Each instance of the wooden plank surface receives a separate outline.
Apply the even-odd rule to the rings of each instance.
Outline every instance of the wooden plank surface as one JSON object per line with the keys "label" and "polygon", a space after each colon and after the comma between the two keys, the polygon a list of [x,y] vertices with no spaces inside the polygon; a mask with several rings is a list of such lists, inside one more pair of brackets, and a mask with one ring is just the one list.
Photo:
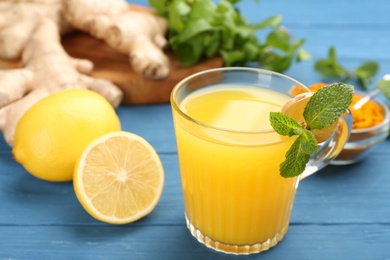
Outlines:
{"label": "wooden plank surface", "polygon": [[[223,62],[221,58],[217,57],[203,61],[195,66],[187,67],[182,67],[178,61],[170,51],[165,51],[170,61],[170,73],[166,78],[159,80],[148,79],[134,72],[129,63],[126,55],[117,52],[105,43],[90,36],[88,34],[77,31],[63,37],[62,42],[64,48],[70,56],[77,58],[88,59],[94,63],[94,68],[90,76],[107,79],[111,81],[115,84],[122,90],[124,95],[122,104],[142,104],[165,103],[169,102],[170,93],[175,84],[184,78],[199,71],[223,66]],[[9,61],[0,59],[0,69],[8,69],[17,68],[22,66],[21,61]]]}
{"label": "wooden plank surface", "polygon": [[[284,240],[275,248],[257,255],[236,257],[215,252],[198,243],[190,234],[185,226],[183,205],[174,134],[169,103],[148,105],[123,105],[117,109],[123,129],[140,135],[150,142],[160,155],[165,171],[166,181],[161,199],[155,210],[148,216],[132,224],[121,226],[108,225],[95,220],[85,212],[76,199],[71,183],[49,183],[34,178],[12,159],[11,150],[0,137],[0,260],[13,259],[251,259],[344,259],[390,259],[390,143],[389,139],[377,146],[366,160],[352,166],[329,166],[301,182],[296,197],[289,230]],[[390,72],[390,19],[388,15],[390,4],[388,0],[367,1],[363,0],[338,0],[320,1],[300,0],[285,2],[265,0],[258,4],[250,0],[239,3],[243,11],[252,22],[279,13],[285,18],[285,24],[295,37],[307,37],[306,48],[313,56],[313,60],[292,66],[286,73],[308,85],[321,79],[313,69],[314,60],[326,56],[327,48],[332,45],[336,46],[341,62],[352,69],[365,60],[373,59],[379,61],[380,69],[376,79],[382,74]],[[147,0],[135,0],[130,2],[146,5]]]}
{"label": "wooden plank surface", "polygon": [[[226,255],[206,248],[191,237],[185,226],[157,226],[147,225],[143,226],[107,227],[28,226],[24,227],[0,227],[0,233],[9,239],[0,244],[0,259],[47,259],[51,260],[76,259],[94,260],[99,259],[166,259],[179,260],[184,259],[188,260],[251,259],[284,259],[295,260],[310,259],[323,260],[336,259],[373,260],[388,259],[390,252],[388,245],[390,238],[390,230],[382,225],[344,225],[340,226],[320,225],[296,225],[292,224],[289,228],[289,235],[276,247],[259,255],[243,256]],[[21,233],[25,235],[17,235]]]}
{"label": "wooden plank surface", "polygon": [[218,57],[206,60],[194,66],[188,67],[181,66],[178,60],[168,50],[166,53],[170,61],[170,73],[166,78],[159,80],[148,79],[134,72],[129,64],[127,55],[118,53],[102,41],[97,40],[84,33],[74,33],[64,37],[63,42],[65,49],[72,57],[89,59],[95,64],[94,69],[90,76],[108,79],[121,88],[124,94],[122,104],[141,104],[164,103],[169,102],[170,93],[175,84],[184,78],[194,73],[207,69],[215,68],[223,66],[223,61]]}
{"label": "wooden plank surface", "polygon": [[[390,201],[390,175],[388,169],[390,154],[390,140],[386,140],[373,150],[368,159],[356,164],[348,166],[328,166],[315,175],[302,181],[297,194],[292,219],[292,223],[304,225],[314,223],[323,225],[330,224],[352,224],[389,223]],[[97,225],[101,224],[86,213],[78,202],[74,194],[72,183],[53,183],[42,181],[30,175],[18,164],[13,161],[9,148],[2,142],[0,157],[1,172],[0,177],[0,186],[2,206],[0,210],[0,223],[9,225],[13,225],[16,218],[18,225],[34,224],[39,225],[61,225],[65,223],[69,225]],[[155,211],[148,219],[150,224],[173,225],[177,223],[183,224],[183,206],[180,180],[172,122],[169,116],[170,109],[168,105],[121,107],[118,111],[119,115],[127,122],[137,122],[137,124],[123,124],[123,130],[132,132],[141,135],[155,147],[161,158],[165,171],[166,181],[162,197]],[[158,129],[156,124],[150,124],[150,122],[161,122]],[[172,129],[172,131],[160,131],[161,128],[166,129]]]}

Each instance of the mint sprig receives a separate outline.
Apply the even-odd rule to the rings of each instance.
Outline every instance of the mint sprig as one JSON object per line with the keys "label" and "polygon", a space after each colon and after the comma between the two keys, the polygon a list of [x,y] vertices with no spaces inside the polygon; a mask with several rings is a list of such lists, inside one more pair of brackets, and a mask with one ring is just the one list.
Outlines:
{"label": "mint sprig", "polygon": [[367,90],[372,81],[372,78],[375,76],[379,69],[379,64],[375,61],[366,61],[361,64],[354,70],[347,70],[338,60],[336,50],[333,46],[328,49],[328,57],[322,59],[318,59],[315,63],[314,69],[324,78],[336,79],[341,81],[346,82],[353,78],[360,82],[364,89]]}
{"label": "mint sprig", "polygon": [[327,86],[317,91],[311,98],[307,104],[303,113],[305,124],[300,124],[287,115],[281,112],[270,112],[270,121],[271,125],[278,134],[291,137],[297,135],[297,138],[285,155],[286,159],[280,166],[280,175],[285,178],[297,176],[303,172],[311,156],[317,152],[318,146],[316,139],[310,129],[321,129],[333,123],[346,111],[352,100],[352,95],[354,90],[353,86],[342,83],[337,83]]}

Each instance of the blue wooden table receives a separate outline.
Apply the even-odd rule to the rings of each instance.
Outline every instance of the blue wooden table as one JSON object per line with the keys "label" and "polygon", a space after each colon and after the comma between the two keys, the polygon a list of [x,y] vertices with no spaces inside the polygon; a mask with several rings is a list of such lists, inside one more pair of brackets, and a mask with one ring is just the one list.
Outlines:
{"label": "blue wooden table", "polygon": [[[135,223],[119,226],[105,224],[97,221],[87,214],[77,200],[71,183],[49,183],[34,178],[13,160],[10,149],[0,137],[0,260],[19,259],[253,259],[390,259],[390,140],[386,140],[374,149],[367,159],[357,164],[348,166],[328,166],[313,176],[302,181],[298,190],[288,233],[281,243],[269,251],[249,256],[233,256],[216,252],[197,242],[190,234],[185,225],[182,196],[175,140],[169,104],[142,106],[121,106],[117,111],[122,123],[123,129],[141,135],[151,143],[159,154],[165,170],[166,182],[160,202],[151,214]],[[365,60],[377,60],[381,66],[375,81],[383,74],[390,72],[390,0],[338,0],[318,1],[306,0],[284,1],[263,0],[258,4],[250,0],[245,0],[240,5],[242,13],[253,23],[275,14],[283,14],[284,24],[295,37],[307,37],[305,47],[313,55],[313,60],[293,65],[287,74],[306,84],[310,84],[322,80],[313,68],[314,61],[327,55],[328,47],[332,45],[336,47],[340,60],[347,68],[352,69]],[[147,6],[147,1],[130,1]]]}

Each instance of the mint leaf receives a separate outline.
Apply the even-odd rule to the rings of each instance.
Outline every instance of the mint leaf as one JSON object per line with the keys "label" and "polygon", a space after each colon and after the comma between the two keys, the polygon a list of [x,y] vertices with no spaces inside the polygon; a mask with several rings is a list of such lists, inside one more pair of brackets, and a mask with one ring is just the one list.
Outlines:
{"label": "mint leaf", "polygon": [[310,129],[320,129],[331,124],[344,113],[352,101],[352,95],[354,90],[353,86],[342,83],[336,83],[320,89],[311,97],[311,98],[307,104],[304,111],[303,115],[307,124]]}
{"label": "mint leaf", "polygon": [[316,153],[318,149],[318,145],[315,137],[313,133],[310,131],[306,129],[303,129],[301,136],[302,136],[302,142],[301,144],[303,152],[307,153],[308,154],[314,154]]}
{"label": "mint leaf", "polygon": [[372,79],[378,71],[379,67],[378,63],[375,61],[367,61],[358,66],[355,70],[350,71],[341,65],[337,58],[336,51],[334,47],[330,47],[328,51],[328,57],[326,58],[317,60],[314,67],[317,72],[320,73],[323,78],[330,78],[339,80],[345,82],[349,80],[354,77],[360,82],[364,89],[368,89],[371,83]]}
{"label": "mint leaf", "polygon": [[285,178],[293,177],[297,176],[302,173],[305,169],[306,165],[310,158],[310,154],[306,153],[304,148],[305,138],[301,134],[295,141],[288,151],[287,152],[285,157],[286,157],[285,161],[280,165],[280,175]]}
{"label": "mint leaf", "polygon": [[310,155],[316,153],[318,149],[318,145],[314,136],[311,132],[303,128],[302,135],[301,133],[287,152],[285,161],[280,165],[280,175],[285,178],[298,176],[300,174],[305,170],[306,165],[310,158]]}
{"label": "mint leaf", "polygon": [[377,73],[379,65],[374,61],[367,61],[362,64],[355,70],[355,74],[357,78],[361,82],[363,86],[366,90],[368,89],[374,75]]}
{"label": "mint leaf", "polygon": [[335,48],[333,46],[329,48],[328,53],[328,57],[326,58],[317,60],[315,64],[315,70],[323,76],[321,77],[330,78],[343,78],[343,82],[349,79],[350,78],[350,74],[348,70],[346,69],[338,62]]}
{"label": "mint leaf", "polygon": [[379,79],[377,86],[383,94],[389,101],[390,99],[390,80],[381,79],[380,81]]}
{"label": "mint leaf", "polygon": [[301,125],[293,119],[287,115],[280,112],[270,112],[270,122],[275,131],[279,134],[285,136],[289,136],[298,135],[298,137],[290,148],[286,154],[286,159],[280,166],[280,174],[284,177],[294,177],[302,173],[305,168],[305,166],[309,159],[311,154],[315,154],[318,148],[316,140],[313,134],[309,130],[303,129]]}
{"label": "mint leaf", "polygon": [[271,125],[277,133],[284,136],[288,136],[299,135],[301,134],[303,129],[302,128],[300,124],[298,123],[293,119],[287,115],[280,112],[270,112],[270,121]]}

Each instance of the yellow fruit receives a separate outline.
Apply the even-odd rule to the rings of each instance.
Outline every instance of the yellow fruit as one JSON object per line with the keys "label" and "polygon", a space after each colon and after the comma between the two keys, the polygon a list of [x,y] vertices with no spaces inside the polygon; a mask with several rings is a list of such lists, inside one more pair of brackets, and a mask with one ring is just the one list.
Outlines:
{"label": "yellow fruit", "polygon": [[339,120],[336,120],[333,124],[326,126],[321,129],[311,129],[310,131],[312,132],[316,139],[318,143],[320,143],[326,141],[335,131],[335,130],[339,123]]}
{"label": "yellow fruit", "polygon": [[18,123],[15,131],[14,140],[14,146],[12,152],[16,161],[23,165],[25,169],[33,175],[41,179],[49,181],[69,181],[73,179],[74,168],[76,161],[89,143],[104,134],[111,132],[120,130],[120,121],[113,107],[101,95],[89,90],[75,89],[59,91],[41,100],[31,107],[22,117]]}
{"label": "yellow fruit", "polygon": [[303,112],[306,105],[314,93],[312,92],[306,92],[297,95],[293,98],[288,101],[282,108],[281,112],[291,117],[300,123],[304,122]]}
{"label": "yellow fruit", "polygon": [[121,131],[108,134],[101,137],[96,140],[89,145],[82,154],[75,168],[74,177],[74,189],[78,199],[86,211],[92,216],[98,220],[108,223],[115,224],[125,224],[135,221],[148,214],[154,209],[160,198],[163,189],[164,181],[164,171],[160,160],[157,154],[151,145],[140,136],[130,133]]}
{"label": "yellow fruit", "polygon": [[[304,92],[306,93],[299,94],[290,100],[283,106],[282,111],[285,114],[291,117],[301,124],[304,124],[304,119],[303,115],[304,109],[306,105],[314,93],[312,92]],[[324,142],[331,136],[338,125],[338,119],[334,123],[321,129],[309,129],[314,135],[318,143]]]}

